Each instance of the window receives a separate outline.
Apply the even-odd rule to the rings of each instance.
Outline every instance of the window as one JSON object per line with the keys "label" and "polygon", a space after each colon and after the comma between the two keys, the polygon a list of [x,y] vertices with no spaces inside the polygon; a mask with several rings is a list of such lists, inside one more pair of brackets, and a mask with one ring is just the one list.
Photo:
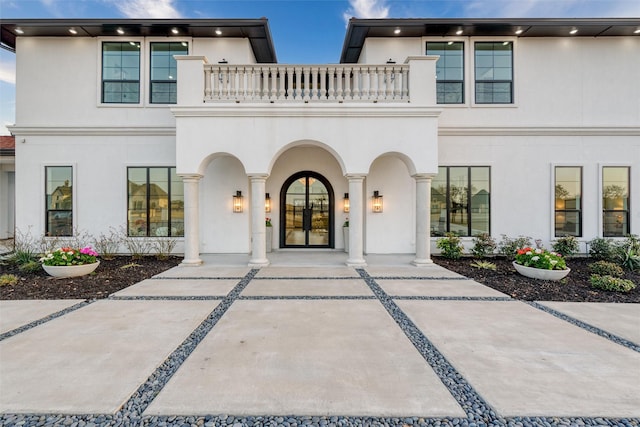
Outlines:
{"label": "window", "polygon": [[630,167],[602,167],[602,194],[603,216],[603,236],[608,237],[620,237],[629,235],[630,231],[629,214],[629,209],[630,201],[629,197],[630,191]]}
{"label": "window", "polygon": [[45,202],[46,210],[46,235],[51,236],[73,236],[73,187],[72,166],[56,166],[54,167],[45,167],[45,186],[46,198]]}
{"label": "window", "polygon": [[130,103],[137,104],[140,100],[140,43],[136,42],[104,42],[102,46],[102,103]]}
{"label": "window", "polygon": [[483,233],[490,233],[490,167],[462,167],[439,167],[438,175],[433,179],[431,194],[431,218],[432,236],[440,236],[452,231],[460,236],[473,236]]}
{"label": "window", "polygon": [[555,237],[569,236],[582,237],[582,205],[581,201],[582,185],[582,167],[563,167],[555,167]]}
{"label": "window", "polygon": [[513,103],[513,42],[475,42],[475,102],[478,104],[506,104]]}
{"label": "window", "polygon": [[428,42],[426,46],[426,55],[439,55],[440,59],[436,63],[436,72],[437,104],[459,104],[464,103],[464,42]]}
{"label": "window", "polygon": [[188,53],[188,44],[185,42],[174,42],[170,43],[151,43],[151,64],[150,99],[150,103],[175,104],[177,97],[177,66],[176,61],[173,55],[184,55]]}
{"label": "window", "polygon": [[176,173],[175,168],[163,167],[128,167],[128,236],[170,237],[177,237],[184,236],[184,196],[182,179]]}

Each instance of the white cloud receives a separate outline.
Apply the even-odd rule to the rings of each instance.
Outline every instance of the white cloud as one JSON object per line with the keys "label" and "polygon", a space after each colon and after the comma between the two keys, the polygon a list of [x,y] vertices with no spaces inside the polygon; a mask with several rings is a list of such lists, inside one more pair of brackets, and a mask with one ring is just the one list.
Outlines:
{"label": "white cloud", "polygon": [[463,15],[469,17],[489,17],[493,18],[508,17],[518,18],[523,17],[538,17],[545,18],[566,17],[570,18],[581,17],[612,17],[637,16],[640,12],[640,2],[636,0],[511,0],[474,0],[464,4]]}
{"label": "white cloud", "polygon": [[386,0],[349,0],[350,8],[342,14],[346,22],[352,17],[364,19],[385,18],[389,17],[389,8],[386,3]]}
{"label": "white cloud", "polygon": [[181,18],[182,16],[175,6],[175,0],[110,0],[125,17],[133,19],[138,18],[152,18],[156,19],[167,18]]}
{"label": "white cloud", "polygon": [[0,63],[0,81],[3,82],[15,85],[16,80],[16,76],[15,61],[13,60],[8,60],[4,57]]}

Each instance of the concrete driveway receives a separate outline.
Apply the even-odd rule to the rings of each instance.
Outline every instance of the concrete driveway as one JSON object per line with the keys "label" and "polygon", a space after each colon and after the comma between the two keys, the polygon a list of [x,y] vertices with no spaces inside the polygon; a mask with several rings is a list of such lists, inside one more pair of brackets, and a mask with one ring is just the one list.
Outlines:
{"label": "concrete driveway", "polygon": [[367,268],[355,269],[343,266],[343,254],[330,252],[272,253],[272,265],[258,270],[248,269],[244,256],[209,256],[202,267],[178,267],[98,301],[0,301],[0,425],[257,425],[574,425],[579,424],[640,425],[640,304],[525,303],[437,266],[418,268],[409,266],[409,256],[370,256]]}

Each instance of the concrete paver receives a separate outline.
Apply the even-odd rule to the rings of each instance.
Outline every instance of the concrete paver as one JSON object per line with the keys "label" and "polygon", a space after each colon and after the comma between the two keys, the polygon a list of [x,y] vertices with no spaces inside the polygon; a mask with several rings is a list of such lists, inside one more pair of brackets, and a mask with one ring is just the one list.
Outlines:
{"label": "concrete paver", "polygon": [[155,276],[155,277],[184,278],[194,278],[198,277],[211,278],[243,278],[250,270],[250,268],[245,266],[231,266],[209,265],[205,265],[194,267],[177,266]]}
{"label": "concrete paver", "polygon": [[241,296],[373,296],[372,292],[361,279],[343,279],[321,280],[308,279],[300,280],[279,279],[277,280],[262,280],[254,279],[242,293]]}
{"label": "concrete paver", "polygon": [[640,345],[640,304],[600,303],[553,302],[541,302],[541,304],[611,333]]}
{"label": "concrete paver", "polygon": [[361,276],[352,268],[344,266],[307,267],[295,267],[270,266],[263,268],[262,267],[255,277],[266,277],[287,278],[296,277],[319,278],[325,277],[358,278]]}
{"label": "concrete paver", "polygon": [[388,295],[393,296],[443,296],[456,297],[460,296],[471,297],[508,297],[507,295],[488,287],[471,280],[398,280],[378,279],[377,282]]}
{"label": "concrete paver", "polygon": [[217,413],[248,414],[362,415],[464,416],[464,413],[434,373],[377,301],[237,301],[192,354],[148,408],[145,414],[194,414]]}
{"label": "concrete paver", "polygon": [[499,413],[506,416],[530,415],[551,416],[638,417],[640,413],[640,354],[561,320],[551,315],[519,302],[453,301],[398,301],[397,303],[456,368]]}
{"label": "concrete paver", "polygon": [[417,277],[437,277],[460,278],[465,277],[435,264],[423,267],[399,266],[368,266],[364,268],[371,277],[400,277],[404,278]]}
{"label": "concrete paver", "polygon": [[224,296],[228,294],[239,281],[236,279],[218,279],[214,280],[196,279],[148,279],[124,289],[114,294],[114,296],[124,297],[125,296],[151,296],[155,297],[172,296]]}
{"label": "concrete paver", "polygon": [[1,382],[0,413],[114,413],[138,387],[198,325],[218,305],[217,301],[114,301],[102,300],[40,326],[0,342],[0,376]]}
{"label": "concrete paver", "polygon": [[4,333],[45,317],[79,303],[84,300],[5,300],[0,302],[0,333]]}

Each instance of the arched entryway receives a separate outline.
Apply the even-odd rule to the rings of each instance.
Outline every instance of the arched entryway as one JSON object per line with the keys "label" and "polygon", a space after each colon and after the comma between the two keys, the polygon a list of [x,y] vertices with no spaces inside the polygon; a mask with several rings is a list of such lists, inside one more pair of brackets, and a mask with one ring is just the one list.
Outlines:
{"label": "arched entryway", "polygon": [[280,196],[280,248],[334,248],[334,193],[331,185],[326,178],[316,172],[308,171],[301,171],[288,178],[282,186]]}

